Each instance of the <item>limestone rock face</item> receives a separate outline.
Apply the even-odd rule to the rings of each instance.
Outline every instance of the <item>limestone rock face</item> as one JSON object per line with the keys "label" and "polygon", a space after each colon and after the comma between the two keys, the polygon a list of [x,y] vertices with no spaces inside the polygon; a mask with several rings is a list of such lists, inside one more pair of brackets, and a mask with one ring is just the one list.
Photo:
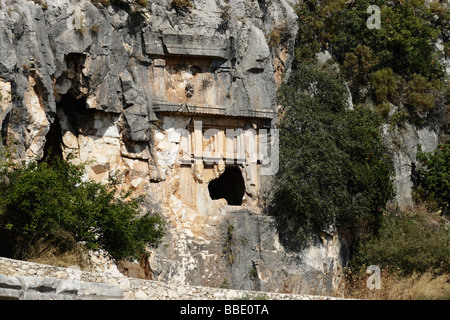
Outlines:
{"label": "limestone rock face", "polygon": [[417,146],[421,144],[422,151],[429,152],[436,150],[439,143],[441,143],[440,139],[442,133],[439,125],[417,128],[409,124],[390,130],[388,123],[383,126],[383,138],[390,152],[394,167],[394,185],[396,192],[396,197],[395,201],[402,207],[413,205],[412,192],[414,185],[414,177],[415,171],[420,164],[416,160],[417,151]]}
{"label": "limestone rock face", "polygon": [[170,0],[154,0],[145,9],[130,0],[123,0],[120,5],[94,5],[91,1],[59,0],[42,2],[23,0],[0,0],[0,126],[2,138],[13,143],[16,159],[41,159],[51,147],[63,156],[74,153],[76,161],[88,163],[86,177],[104,183],[112,172],[118,172],[124,184],[147,197],[147,209],[161,212],[169,222],[167,235],[160,247],[152,252],[149,263],[154,279],[180,283],[285,292],[304,292],[313,285],[321,291],[334,289],[345,260],[338,235],[332,232],[317,237],[304,252],[287,251],[281,243],[274,219],[263,214],[260,191],[264,188],[261,170],[266,161],[259,143],[269,137],[274,141],[274,121],[276,113],[276,89],[289,74],[297,28],[296,17],[289,1],[196,0],[188,11],[172,7]]}

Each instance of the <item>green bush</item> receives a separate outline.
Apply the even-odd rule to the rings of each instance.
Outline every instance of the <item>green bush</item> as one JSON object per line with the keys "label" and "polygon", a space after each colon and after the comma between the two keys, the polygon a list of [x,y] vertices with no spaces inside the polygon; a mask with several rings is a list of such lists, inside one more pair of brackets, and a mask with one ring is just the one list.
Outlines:
{"label": "green bush", "polygon": [[371,82],[375,97],[375,101],[378,103],[383,103],[388,101],[388,97],[393,95],[397,91],[396,76],[390,67],[385,69],[382,69],[377,71],[372,74],[371,78]]}
{"label": "green bush", "polygon": [[390,119],[391,129],[392,129],[397,126],[398,127],[404,127],[405,123],[410,120],[410,116],[406,110],[400,109],[402,110],[395,111],[391,118]]}
{"label": "green bush", "polygon": [[392,165],[386,154],[379,134],[380,118],[373,112],[359,108],[347,110],[347,94],[343,81],[335,70],[328,68],[321,69],[311,65],[298,66],[291,76],[288,84],[283,86],[280,91],[280,101],[283,108],[283,115],[279,125],[280,133],[280,168],[275,180],[274,197],[272,209],[286,232],[293,234],[301,243],[311,234],[319,232],[331,224],[336,224],[342,232],[347,229],[349,238],[358,238],[365,227],[375,226],[380,211],[393,194],[391,179]]}
{"label": "green bush", "polygon": [[405,94],[406,96],[405,103],[414,121],[421,124],[428,114],[436,109],[436,105],[444,105],[446,100],[448,104],[449,97],[445,97],[445,91],[447,86],[442,79],[434,79],[430,80],[419,74],[413,74],[409,79],[405,86]]}
{"label": "green bush", "polygon": [[420,212],[407,213],[399,211],[383,213],[381,224],[376,236],[362,243],[357,252],[350,263],[353,270],[359,270],[371,265],[376,265],[383,269],[389,268],[393,271],[398,271],[405,275],[410,275],[414,273],[423,273],[429,271],[434,273],[441,274],[450,272],[450,230],[446,225],[445,219],[440,218],[427,212]]}
{"label": "green bush", "polygon": [[359,45],[351,52],[346,53],[344,60],[341,66],[341,69],[344,74],[347,81],[354,100],[358,102],[363,101],[363,97],[360,96],[361,88],[370,83],[370,76],[373,71],[376,67],[378,63],[378,59],[374,55],[372,49],[363,45]]}
{"label": "green bush", "polygon": [[267,34],[268,44],[268,45],[273,48],[277,48],[281,41],[281,37],[279,32],[277,30],[273,30],[268,36]]}
{"label": "green bush", "polygon": [[382,117],[385,119],[387,119],[391,110],[391,106],[389,102],[385,102],[385,103],[380,104],[375,107],[375,112],[376,112]]}
{"label": "green bush", "polygon": [[143,199],[131,197],[130,192],[118,192],[116,180],[106,185],[82,179],[84,166],[76,165],[55,156],[51,161],[38,163],[32,162],[25,166],[18,167],[13,170],[4,170],[1,174],[5,178],[0,186],[0,248],[1,254],[22,260],[26,247],[43,238],[56,238],[51,235],[61,234],[61,230],[70,235],[75,241],[84,243],[89,249],[104,249],[115,259],[119,260],[124,258],[139,257],[144,254],[147,245],[156,246],[163,236],[163,220],[156,214],[140,214],[140,205]]}
{"label": "green bush", "polygon": [[[351,51],[359,45],[364,45],[370,47],[379,61],[379,65],[390,68],[397,74],[409,76],[415,73],[421,74],[427,77],[432,77],[438,74],[443,76],[443,69],[439,62],[439,55],[434,46],[440,33],[448,22],[445,6],[441,4],[442,12],[437,14],[438,19],[434,19],[430,4],[423,0],[409,0],[388,2],[381,0],[356,0],[348,3],[344,9],[335,13],[336,33],[334,39],[329,40],[336,45],[334,52],[338,60],[342,62],[346,53]],[[378,5],[381,10],[381,29],[367,29],[366,24],[368,16],[366,10],[371,5]]]}
{"label": "green bush", "polygon": [[429,271],[436,274],[442,274],[450,272],[450,231],[447,218],[443,215],[439,215],[434,212],[439,208],[444,212],[448,210],[450,198],[450,139],[444,144],[440,145],[435,152],[423,152],[419,146],[417,157],[420,165],[414,178],[416,184],[414,192],[414,199],[418,202],[418,206],[411,212],[405,212],[398,209],[385,212],[382,217],[380,226],[375,237],[365,239],[354,252],[356,252],[350,263],[353,270],[361,270],[370,265],[377,265],[382,268],[389,268],[394,271],[398,271],[404,275],[410,275],[414,273],[423,273]]}
{"label": "green bush", "polygon": [[295,52],[295,64],[298,63],[311,62],[315,60],[315,54],[321,50],[322,48],[329,49],[331,43],[335,40],[335,36],[337,32],[336,27],[338,27],[336,21],[337,17],[336,13],[339,13],[346,5],[346,0],[341,0],[327,1],[324,3],[320,3],[316,0],[309,0],[307,1],[303,1],[298,5],[296,7],[296,13],[299,18],[298,22],[301,29],[297,36]]}
{"label": "green bush", "polygon": [[445,211],[448,210],[450,203],[450,138],[443,144],[439,145],[437,150],[434,152],[423,152],[419,145],[419,151],[417,155],[417,159],[422,166],[417,169],[418,177],[418,184],[417,189],[422,190],[421,200],[434,200],[440,208]]}

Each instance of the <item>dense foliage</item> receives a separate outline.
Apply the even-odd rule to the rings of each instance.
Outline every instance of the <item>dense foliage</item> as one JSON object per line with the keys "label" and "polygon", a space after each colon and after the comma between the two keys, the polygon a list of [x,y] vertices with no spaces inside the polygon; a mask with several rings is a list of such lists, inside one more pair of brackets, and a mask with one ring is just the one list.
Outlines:
{"label": "dense foliage", "polygon": [[394,193],[391,181],[392,166],[389,159],[385,154],[382,141],[379,134],[380,118],[373,112],[359,108],[347,110],[347,92],[342,79],[337,72],[330,67],[319,68],[313,65],[299,65],[289,79],[289,83],[280,89],[280,101],[283,106],[283,112],[280,124],[280,169],[275,181],[274,205],[273,209],[281,224],[300,240],[305,240],[309,234],[325,229],[332,224],[348,230],[350,235],[357,237],[367,226],[375,226],[381,210]]}
{"label": "dense foliage", "polygon": [[445,219],[436,215],[430,215],[427,211],[410,213],[403,212],[399,210],[384,213],[382,218],[380,227],[376,235],[361,244],[352,260],[352,265],[357,269],[361,266],[377,265],[381,268],[389,268],[393,271],[402,273],[405,275],[410,275],[415,272],[418,273],[431,272],[435,274],[441,274],[450,272],[450,233]]}
{"label": "dense foliage", "polygon": [[[439,113],[448,102],[450,92],[443,79],[445,74],[442,62],[443,55],[449,56],[448,33],[450,25],[450,7],[443,1],[405,0],[386,1],[382,0],[356,0],[352,1],[338,0],[319,1],[315,0],[305,0],[297,7],[301,29],[297,41],[296,63],[301,64],[315,59],[315,54],[322,50],[327,50],[333,55],[348,83],[354,102],[364,103],[371,98],[380,110],[385,110],[389,102],[399,107],[399,111],[405,119],[418,124],[424,123],[430,115]],[[381,29],[369,29],[366,25],[369,15],[366,9],[372,4],[380,7]],[[436,44],[441,37],[444,47],[442,51],[436,49]]]}
{"label": "dense foliage", "polygon": [[[450,230],[446,216],[448,213],[450,197],[450,140],[443,144],[434,152],[423,152],[420,147],[417,156],[420,165],[413,176],[416,185],[413,195],[418,205],[412,212],[406,212],[398,209],[385,212],[382,217],[380,226],[374,237],[360,243],[351,262],[352,266],[356,269],[373,264],[407,275],[429,272],[433,274],[445,274],[450,272]],[[439,215],[435,211],[444,213]]]}
{"label": "dense foliage", "polygon": [[163,221],[157,214],[140,214],[141,198],[133,198],[129,192],[118,192],[116,181],[112,180],[106,185],[82,179],[83,165],[75,165],[56,156],[50,161],[32,162],[24,166],[15,167],[11,162],[3,161],[2,180],[0,187],[0,255],[21,259],[26,247],[44,238],[55,239],[61,234],[72,237],[74,241],[84,243],[89,249],[103,249],[116,259],[139,257],[144,254],[147,245],[156,246],[163,235]]}
{"label": "dense foliage", "polygon": [[416,199],[419,200],[426,200],[431,203],[435,203],[444,213],[448,213],[450,202],[450,140],[447,140],[445,144],[439,145],[437,150],[434,152],[423,152],[420,147],[417,156],[417,158],[422,166],[417,169],[417,187],[415,191]]}

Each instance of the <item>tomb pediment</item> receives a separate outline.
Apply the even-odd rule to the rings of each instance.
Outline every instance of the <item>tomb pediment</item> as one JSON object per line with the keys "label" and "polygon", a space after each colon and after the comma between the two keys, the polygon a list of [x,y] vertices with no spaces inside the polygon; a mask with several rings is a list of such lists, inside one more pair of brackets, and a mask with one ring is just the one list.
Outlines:
{"label": "tomb pediment", "polygon": [[192,56],[218,58],[226,60],[230,59],[230,39],[228,38],[205,36],[202,35],[176,34],[167,33],[159,34],[149,31],[144,33],[145,52],[150,55],[173,55]]}
{"label": "tomb pediment", "polygon": [[229,40],[227,39],[205,37],[193,35],[164,34],[162,37],[163,43],[167,50],[167,54],[213,57],[225,59],[229,59]]}

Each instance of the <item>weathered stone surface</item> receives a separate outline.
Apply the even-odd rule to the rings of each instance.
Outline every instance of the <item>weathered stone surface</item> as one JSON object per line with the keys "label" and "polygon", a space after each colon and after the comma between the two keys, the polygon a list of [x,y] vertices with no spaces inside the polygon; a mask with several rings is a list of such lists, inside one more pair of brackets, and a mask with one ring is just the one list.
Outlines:
{"label": "weathered stone surface", "polygon": [[120,288],[116,286],[108,284],[90,283],[83,283],[79,292],[78,293],[79,298],[88,298],[107,299],[122,298],[122,292]]}
{"label": "weathered stone surface", "polygon": [[20,300],[21,297],[23,293],[19,290],[13,289],[0,288],[0,300]]}
{"label": "weathered stone surface", "polygon": [[424,152],[431,152],[435,150],[439,142],[439,136],[440,130],[438,126],[430,127],[416,128],[410,124],[405,124],[404,126],[391,129],[387,123],[383,128],[383,138],[392,158],[395,172],[394,179],[394,186],[396,190],[396,202],[402,206],[408,206],[413,204],[412,195],[412,191],[414,184],[413,180],[414,172],[419,166],[416,159],[417,151],[417,147],[420,143]]}
{"label": "weathered stone surface", "polygon": [[[184,236],[178,232],[168,237],[167,243],[177,243],[177,247],[170,250],[170,256],[164,250],[151,261],[153,269],[156,275],[155,279],[164,279],[168,278],[174,281],[183,281],[196,285],[233,288],[243,290],[277,291],[282,290],[292,293],[322,293],[331,292],[339,285],[339,275],[344,266],[345,257],[340,254],[342,244],[336,235],[330,236],[330,239],[311,241],[310,247],[303,252],[287,251],[280,242],[279,234],[273,217],[262,216],[243,211],[231,213],[223,216],[219,219],[195,219],[198,225],[203,230],[193,229],[197,236],[189,235],[186,231]],[[185,262],[182,266],[178,262],[182,256]]]}
{"label": "weathered stone surface", "polygon": [[[8,269],[6,268],[0,272],[0,300],[72,300],[76,299],[80,300],[115,299],[123,299],[123,291],[117,286],[105,283],[87,282],[68,278],[72,272],[62,272],[62,269],[54,274],[56,276],[64,274],[61,278],[32,276],[28,275],[30,268],[27,268],[23,276],[15,277],[8,276],[3,273],[8,273]],[[40,268],[41,267],[37,264],[33,264],[34,267]],[[43,264],[41,268],[45,268]]]}
{"label": "weathered stone surface", "polygon": [[0,288],[11,289],[22,289],[22,284],[19,279],[14,278],[12,277],[8,277],[2,274],[0,274]]}

